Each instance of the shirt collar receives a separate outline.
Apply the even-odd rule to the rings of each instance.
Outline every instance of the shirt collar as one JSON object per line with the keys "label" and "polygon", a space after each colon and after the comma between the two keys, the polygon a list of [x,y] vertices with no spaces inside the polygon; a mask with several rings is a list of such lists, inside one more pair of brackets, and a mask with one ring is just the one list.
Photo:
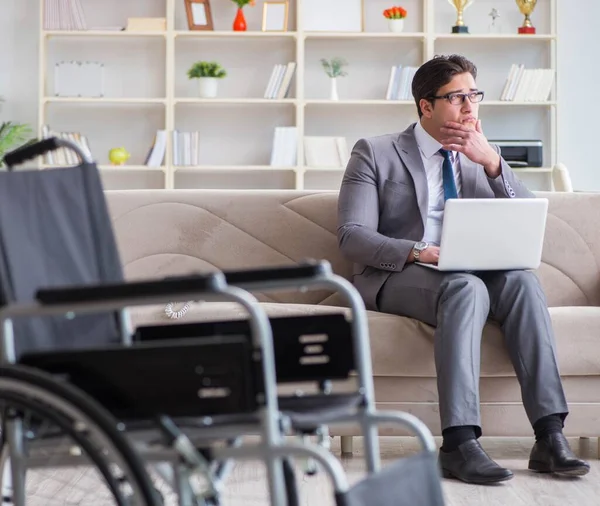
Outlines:
{"label": "shirt collar", "polygon": [[[434,155],[442,148],[442,144],[441,144],[435,139],[424,129],[419,121],[417,121],[414,130],[415,139],[423,155],[426,159],[430,159]],[[455,151],[451,151],[451,159],[454,160],[456,155]]]}

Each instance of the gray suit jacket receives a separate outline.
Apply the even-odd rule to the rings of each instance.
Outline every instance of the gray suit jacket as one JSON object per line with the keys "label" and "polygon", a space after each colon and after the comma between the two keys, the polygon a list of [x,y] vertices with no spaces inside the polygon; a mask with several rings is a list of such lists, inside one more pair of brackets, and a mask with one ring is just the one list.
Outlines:
{"label": "gray suit jacket", "polygon": [[[339,194],[338,209],[338,241],[342,253],[355,263],[353,282],[365,301],[366,309],[377,310],[376,301],[378,292],[392,272],[402,271],[415,242],[422,240],[428,211],[428,187],[425,171],[417,143],[414,136],[414,123],[403,132],[379,136],[360,140],[355,144],[343,178]],[[534,196],[516,177],[506,162],[502,159],[502,173],[495,179],[488,178],[482,167],[460,154],[460,162],[463,198],[509,198]]]}

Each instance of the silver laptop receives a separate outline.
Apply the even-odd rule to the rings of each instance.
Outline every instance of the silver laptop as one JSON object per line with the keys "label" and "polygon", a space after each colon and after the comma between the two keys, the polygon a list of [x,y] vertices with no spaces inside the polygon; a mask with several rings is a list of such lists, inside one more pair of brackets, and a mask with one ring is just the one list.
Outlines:
{"label": "silver laptop", "polygon": [[540,266],[544,238],[548,205],[548,200],[543,198],[521,198],[509,199],[452,199],[447,201],[445,206],[440,247],[440,256],[438,265],[419,263],[419,265],[444,271],[513,270],[536,269]]}

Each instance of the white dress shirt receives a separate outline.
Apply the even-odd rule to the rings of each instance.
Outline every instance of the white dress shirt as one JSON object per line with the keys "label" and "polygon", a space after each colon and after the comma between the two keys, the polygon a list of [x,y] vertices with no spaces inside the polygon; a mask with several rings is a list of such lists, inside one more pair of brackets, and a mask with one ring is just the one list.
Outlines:
{"label": "white dress shirt", "polygon": [[[419,148],[420,153],[426,173],[429,194],[427,218],[424,234],[423,241],[439,246],[441,240],[441,236],[444,207],[444,198],[442,166],[444,159],[443,155],[438,152],[443,146],[429,134],[425,131],[420,122],[417,122],[414,131],[415,138]],[[453,167],[453,172],[458,196],[460,197],[462,187],[461,180],[460,165],[457,152],[451,151],[451,159]]]}

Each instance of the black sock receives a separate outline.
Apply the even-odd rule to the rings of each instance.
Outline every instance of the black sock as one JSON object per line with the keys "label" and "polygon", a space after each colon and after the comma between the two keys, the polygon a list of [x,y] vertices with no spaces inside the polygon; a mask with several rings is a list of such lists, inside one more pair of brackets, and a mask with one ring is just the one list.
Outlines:
{"label": "black sock", "polygon": [[562,417],[558,414],[552,414],[541,418],[534,423],[533,427],[536,441],[537,441],[549,434],[558,432],[562,432],[563,424]]}
{"label": "black sock", "polygon": [[442,431],[443,440],[442,451],[449,452],[456,450],[459,445],[471,439],[476,439],[476,434],[473,426],[467,425],[469,426],[457,426],[448,428]]}

